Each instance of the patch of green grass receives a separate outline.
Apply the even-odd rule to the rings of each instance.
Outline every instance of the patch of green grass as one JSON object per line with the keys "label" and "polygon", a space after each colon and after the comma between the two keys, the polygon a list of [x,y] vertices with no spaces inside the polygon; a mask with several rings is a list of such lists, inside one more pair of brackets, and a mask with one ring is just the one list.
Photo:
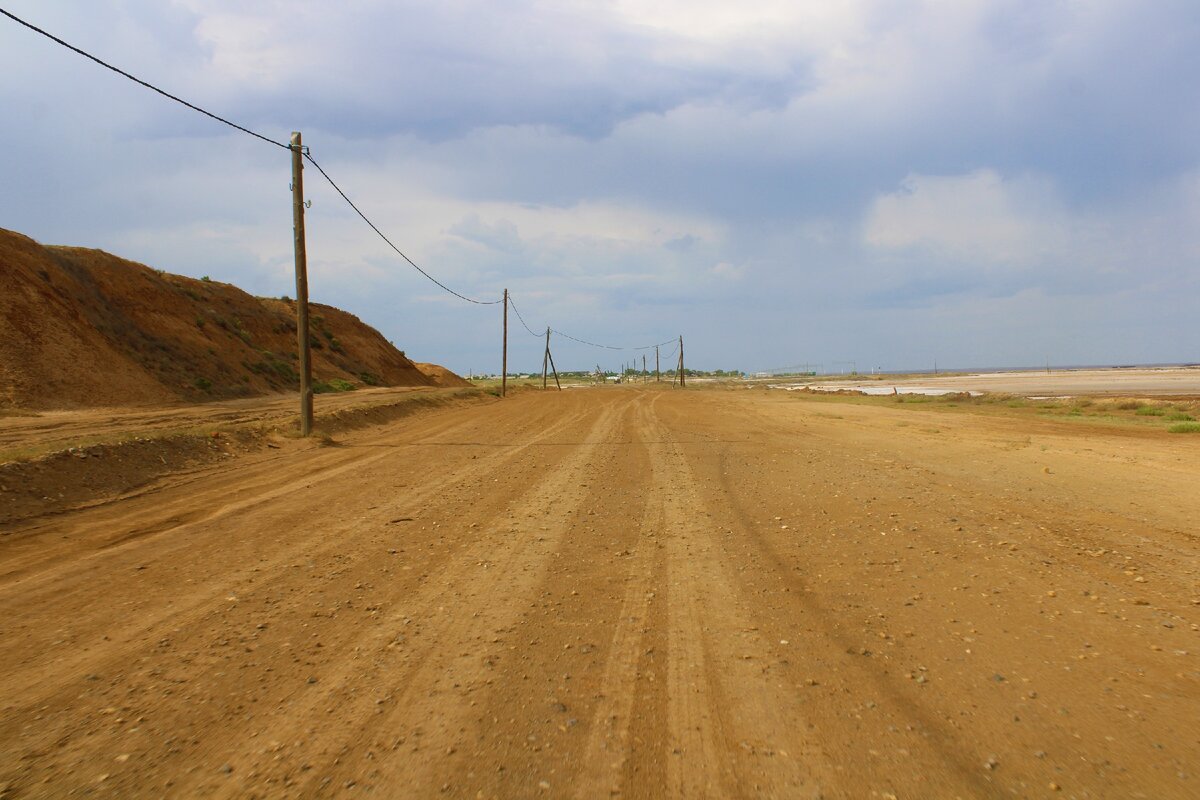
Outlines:
{"label": "patch of green grass", "polygon": [[1166,419],[1169,421],[1192,421],[1195,419],[1191,415],[1185,412],[1177,410],[1173,410],[1166,414]]}
{"label": "patch of green grass", "polygon": [[353,382],[338,378],[332,378],[327,381],[314,381],[313,388],[314,393],[328,393],[352,391],[358,388]]}
{"label": "patch of green grass", "polygon": [[243,361],[244,366],[251,371],[264,376],[270,381],[274,377],[282,378],[289,386],[297,383],[299,379],[298,373],[292,365],[280,359],[271,352],[263,352],[264,360],[252,364]]}
{"label": "patch of green grass", "polygon": [[1167,430],[1171,433],[1200,433],[1200,422],[1190,421],[1185,422],[1179,422],[1170,426]]}
{"label": "patch of green grass", "polygon": [[1135,414],[1139,416],[1163,416],[1167,413],[1166,410],[1160,407],[1150,406],[1142,406],[1135,409]]}

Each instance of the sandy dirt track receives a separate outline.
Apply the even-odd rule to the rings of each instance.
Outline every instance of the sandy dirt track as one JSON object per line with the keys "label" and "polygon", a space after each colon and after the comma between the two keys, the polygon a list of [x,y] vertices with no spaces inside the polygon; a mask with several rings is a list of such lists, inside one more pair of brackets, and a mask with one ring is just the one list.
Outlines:
{"label": "sandy dirt track", "polygon": [[916,797],[1194,797],[1200,794],[1200,535],[1200,438],[1153,432],[821,401],[759,391],[609,388],[525,394],[488,404],[438,410],[338,437],[339,444],[268,451],[172,478],[135,497],[0,529],[0,797]]}

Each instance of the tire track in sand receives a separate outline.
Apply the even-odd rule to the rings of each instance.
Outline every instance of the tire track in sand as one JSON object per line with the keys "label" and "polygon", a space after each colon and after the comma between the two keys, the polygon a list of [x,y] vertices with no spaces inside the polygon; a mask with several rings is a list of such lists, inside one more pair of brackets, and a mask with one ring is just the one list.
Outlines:
{"label": "tire track in sand", "polygon": [[834,785],[834,770],[818,742],[805,732],[810,726],[801,699],[772,673],[773,652],[753,621],[739,612],[738,592],[721,558],[714,525],[680,445],[654,412],[656,396],[646,428],[654,432],[650,445],[654,489],[663,499],[667,528],[667,588],[669,615],[667,796],[677,797],[821,797],[823,786]]}
{"label": "tire track in sand", "polygon": [[[328,752],[309,780],[299,785],[302,794],[331,792],[350,784],[389,790],[394,796],[427,797],[453,786],[464,777],[452,758],[466,743],[478,697],[503,689],[492,684],[492,664],[512,655],[504,640],[542,579],[567,527],[565,522],[530,512],[554,505],[557,510],[578,509],[585,494],[578,488],[605,451],[596,447],[611,439],[621,420],[615,403],[609,403],[600,411],[579,444],[543,480],[506,502],[504,516],[489,532],[433,580],[429,580],[375,635],[360,645],[365,650],[395,653],[389,633],[408,619],[429,620],[420,640],[401,650],[402,665],[381,663],[364,675],[361,665],[351,662],[330,682],[347,684],[378,681],[388,699],[381,714],[371,698],[338,697],[343,716],[365,720],[338,738],[355,744],[344,751]],[[366,756],[366,752],[388,752],[387,759]]]}
{"label": "tire track in sand", "polygon": [[[582,768],[576,778],[574,796],[581,799],[620,794],[632,749],[632,731],[633,711],[652,601],[657,553],[652,540],[665,525],[665,507],[652,481],[647,488],[647,501],[639,523],[639,554],[628,569],[626,585],[598,692],[599,700],[592,717],[588,739],[582,755]],[[644,432],[648,417],[644,395],[639,395],[635,431]]]}

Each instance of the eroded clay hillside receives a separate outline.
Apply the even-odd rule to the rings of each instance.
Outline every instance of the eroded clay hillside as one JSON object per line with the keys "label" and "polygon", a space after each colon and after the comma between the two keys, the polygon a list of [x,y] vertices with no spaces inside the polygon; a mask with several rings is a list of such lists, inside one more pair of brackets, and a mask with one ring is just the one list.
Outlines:
{"label": "eroded clay hillside", "polygon": [[[170,274],[93,249],[44,246],[21,234],[0,229],[0,407],[37,409],[219,399],[298,389],[294,300],[256,298],[234,286]],[[421,386],[436,384],[378,332],[350,314],[330,306],[311,304],[313,379],[326,386],[366,385]]]}

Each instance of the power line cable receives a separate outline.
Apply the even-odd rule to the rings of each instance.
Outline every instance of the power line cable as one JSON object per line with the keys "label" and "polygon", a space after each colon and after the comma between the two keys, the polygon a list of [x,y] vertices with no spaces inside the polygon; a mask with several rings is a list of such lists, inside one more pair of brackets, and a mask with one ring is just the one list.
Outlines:
{"label": "power line cable", "polygon": [[541,338],[544,334],[533,331],[528,324],[527,324],[517,308],[510,292],[508,298],[509,304],[525,329],[532,335]]}
{"label": "power line cable", "polygon": [[447,292],[465,301],[480,305],[490,305],[502,303],[503,299],[484,301],[472,298],[455,291],[434,277],[418,265],[395,245],[356,205],[310,154],[306,152],[304,156],[312,164],[347,203],[371,228],[375,233],[410,265],[432,282]]}
{"label": "power line cable", "polygon": [[621,347],[596,343],[581,339],[552,328],[552,332],[559,335],[577,342],[594,347],[618,351],[625,350],[647,350],[656,347],[660,347],[670,343],[676,340],[672,339],[657,344],[637,347]]}
{"label": "power line cable", "polygon": [[652,345],[638,347],[628,348],[635,350],[646,350],[653,349],[657,347],[661,347],[676,341],[678,341],[674,338]]}
{"label": "power line cable", "polygon": [[[551,332],[568,339],[582,344],[598,348],[618,351],[625,350],[646,350],[665,345],[675,341],[674,338],[658,344],[638,347],[621,347],[596,343],[576,337],[556,329],[550,328]],[[536,332],[526,323],[518,310],[513,299],[513,293],[509,291],[509,302],[521,323],[530,334],[540,337],[545,334]]]}
{"label": "power line cable", "polygon": [[21,25],[138,84],[219,122],[273,145],[286,149],[290,149],[289,145],[272,139],[206,110],[137,77],[109,63],[18,17],[5,9],[0,8],[0,13]]}
{"label": "power line cable", "polygon": [[[292,146],[275,140],[233,122],[185,100],[129,73],[81,49],[0,7],[0,13],[21,25],[102,66],[136,83],[186,107],[224,124],[268,143],[290,151]],[[412,266],[430,280],[448,292],[466,301],[482,305],[496,304],[502,301],[480,301],[458,293],[439,281],[415,263],[389,240],[379,229],[350,199],[310,155],[305,151],[305,156],[321,173],[330,184],[385,242]]]}
{"label": "power line cable", "polygon": [[[0,7],[0,14],[109,70],[188,108],[239,131],[286,150],[292,150],[290,145],[277,141],[202,108],[133,75],[77,47]],[[469,297],[450,288],[418,265],[392,242],[359,208],[319,164],[305,148],[303,155],[321,174],[332,187],[379,237],[411,266],[432,282],[447,292],[465,301],[480,305],[500,304],[503,300],[484,301]],[[613,350],[646,350],[668,344],[671,340],[655,345],[625,348],[591,342],[551,328],[554,333],[570,340],[592,347]],[[532,331],[509,296],[509,301],[522,325],[533,336],[543,335]]]}

